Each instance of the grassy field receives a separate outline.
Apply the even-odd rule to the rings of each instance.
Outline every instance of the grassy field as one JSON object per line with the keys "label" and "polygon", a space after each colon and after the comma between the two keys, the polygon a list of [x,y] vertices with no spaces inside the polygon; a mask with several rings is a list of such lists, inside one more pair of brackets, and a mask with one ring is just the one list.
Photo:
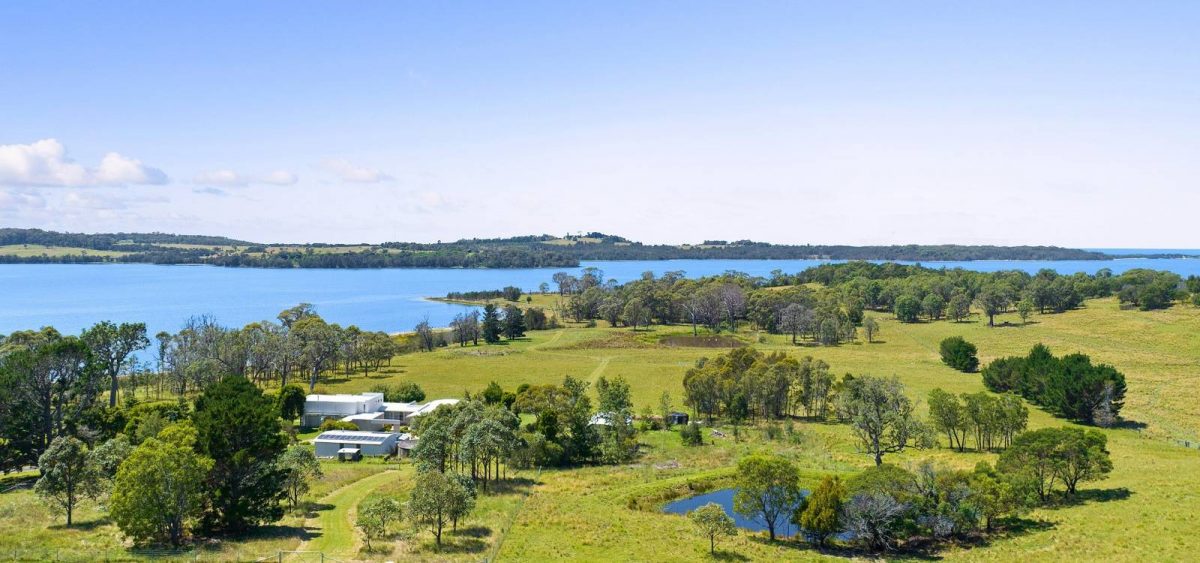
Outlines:
{"label": "grassy field", "polygon": [[[1200,365],[1200,309],[1179,306],[1158,312],[1120,311],[1114,300],[1097,300],[1078,310],[1059,315],[1036,315],[1024,326],[1014,314],[997,317],[1001,326],[990,328],[983,322],[901,324],[882,314],[880,341],[829,347],[794,346],[784,337],[743,331],[736,336],[763,349],[817,357],[830,363],[835,373],[898,375],[918,400],[937,386],[957,393],[982,390],[979,374],[961,374],[942,365],[935,349],[942,338],[958,334],[978,345],[982,361],[1025,352],[1035,343],[1044,342],[1057,354],[1081,351],[1126,373],[1129,387],[1122,428],[1106,430],[1115,468],[1108,480],[1086,484],[1079,503],[1036,510],[1028,518],[1037,524],[980,546],[950,546],[934,555],[950,560],[1111,561],[1191,559],[1200,547],[1194,528],[1200,509],[1200,394],[1194,369]],[[351,521],[359,502],[376,494],[408,495],[414,468],[408,464],[324,462],[325,476],[308,495],[309,509],[252,536],[204,545],[201,558],[246,558],[299,549],[323,551],[335,558],[380,560],[643,561],[692,561],[706,558],[707,545],[682,517],[661,513],[663,501],[726,484],[737,458],[763,448],[794,458],[810,484],[828,473],[850,474],[870,465],[843,425],[795,421],[781,439],[767,440],[761,428],[721,429],[727,435],[699,448],[683,448],[676,432],[662,431],[641,434],[643,455],[630,465],[530,472],[501,491],[482,496],[475,514],[448,538],[447,548],[435,553],[430,533],[403,526],[368,553]],[[682,374],[700,357],[721,353],[722,349],[663,345],[670,337],[690,334],[690,327],[655,327],[643,330],[574,327],[531,333],[528,338],[493,346],[453,347],[396,357],[391,366],[371,375],[331,375],[320,387],[327,392],[353,392],[407,380],[418,382],[432,399],[480,391],[493,379],[509,390],[522,383],[559,383],[566,374],[591,380],[620,375],[630,381],[636,407],[655,405],[664,390],[682,407]],[[0,560],[16,551],[46,558],[68,554],[130,554],[112,523],[94,506],[83,507],[78,527],[68,530],[27,489],[0,494]],[[814,552],[798,542],[769,543],[759,534],[742,533],[719,544],[722,560],[815,560],[836,558],[839,554]],[[887,460],[903,464],[930,458],[964,469],[996,455],[938,449],[889,456]],[[1030,427],[1062,426],[1062,421],[1033,408]],[[557,296],[536,294],[531,305],[550,309]]]}
{"label": "grassy field", "polygon": [[[983,546],[951,548],[938,554],[949,559],[988,560],[1022,558],[1036,560],[1175,560],[1191,558],[1200,546],[1191,524],[1200,512],[1200,410],[1195,368],[1200,362],[1200,311],[1189,306],[1154,312],[1120,311],[1114,300],[1097,300],[1082,309],[1059,315],[1036,315],[1024,326],[1015,315],[998,316],[999,327],[989,328],[985,322],[900,324],[881,314],[881,341],[828,348],[793,346],[783,337],[745,332],[740,336],[761,348],[817,357],[829,362],[836,373],[898,375],[918,400],[937,386],[956,393],[983,390],[978,374],[961,374],[942,365],[935,349],[942,338],[959,334],[978,345],[982,361],[1026,351],[1040,341],[1059,354],[1081,351],[1126,373],[1129,387],[1122,428],[1106,430],[1116,469],[1108,480],[1090,485],[1084,503],[1033,512],[1041,528]],[[503,544],[501,559],[526,560],[566,559],[695,560],[704,547],[681,518],[627,507],[633,497],[655,495],[692,480],[727,471],[741,454],[759,446],[789,453],[807,472],[850,472],[867,466],[871,459],[858,453],[845,426],[796,423],[800,444],[764,443],[751,432],[742,444],[724,440],[700,450],[683,449],[674,434],[648,435],[645,457],[632,466],[589,468],[545,473]],[[630,381],[637,408],[656,403],[663,390],[682,402],[681,375],[696,359],[722,350],[659,346],[662,337],[691,331],[689,327],[655,327],[648,331],[604,328],[575,328],[533,333],[527,339],[503,345],[447,349],[397,358],[388,373],[340,379],[327,385],[331,391],[358,391],[386,381],[415,380],[434,398],[478,391],[493,379],[509,390],[522,383],[556,383],[568,374],[594,381],[597,377],[622,375]],[[731,554],[754,559],[805,559],[823,557],[793,545],[770,545],[747,533],[728,543]],[[914,451],[891,459],[906,462],[932,457],[965,469],[995,454]],[[1065,424],[1034,408],[1030,428]]]}
{"label": "grassy field", "polygon": [[127,252],[115,251],[106,251],[72,247],[50,246],[31,244],[18,244],[16,245],[0,245],[0,255],[24,257],[33,257],[45,255],[53,257],[87,255],[92,256],[115,257],[127,255]]}

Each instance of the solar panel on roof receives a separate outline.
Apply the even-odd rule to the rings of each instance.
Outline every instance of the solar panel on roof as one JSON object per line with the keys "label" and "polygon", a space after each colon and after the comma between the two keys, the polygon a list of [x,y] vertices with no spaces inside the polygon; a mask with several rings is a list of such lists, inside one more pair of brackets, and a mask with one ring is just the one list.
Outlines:
{"label": "solar panel on roof", "polygon": [[382,443],[387,440],[390,436],[389,434],[357,434],[342,432],[326,432],[318,435],[317,440],[326,441],[359,442]]}

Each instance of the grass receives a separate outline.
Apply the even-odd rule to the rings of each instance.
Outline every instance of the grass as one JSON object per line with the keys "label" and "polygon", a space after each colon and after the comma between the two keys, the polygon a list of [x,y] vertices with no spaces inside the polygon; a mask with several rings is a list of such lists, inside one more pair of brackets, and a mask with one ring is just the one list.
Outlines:
{"label": "grass", "polygon": [[[1200,502],[1200,454],[1195,450],[1200,434],[1200,392],[1193,369],[1200,361],[1200,310],[1182,306],[1155,312],[1121,311],[1114,300],[1096,300],[1079,310],[1057,315],[1035,315],[1023,326],[1015,314],[998,316],[995,329],[980,321],[901,324],[880,313],[880,342],[826,347],[792,346],[786,337],[744,331],[738,335],[765,350],[778,350],[825,359],[836,373],[898,375],[914,398],[923,399],[935,386],[957,393],[983,390],[978,374],[961,374],[941,364],[936,346],[946,336],[961,335],[978,346],[983,363],[1000,356],[1026,353],[1035,343],[1044,342],[1058,354],[1081,351],[1126,373],[1129,389],[1123,414],[1129,425],[1106,431],[1116,470],[1108,480],[1088,484],[1092,500],[1076,505],[1036,510],[1030,517],[1040,528],[975,547],[951,547],[937,555],[948,559],[1121,560],[1174,560],[1191,558],[1200,543],[1190,526]],[[871,459],[857,452],[846,427],[830,424],[796,423],[803,444],[765,443],[758,437],[737,444],[721,440],[698,451],[681,448],[674,434],[648,435],[645,457],[627,468],[587,468],[546,472],[502,545],[500,559],[525,560],[571,559],[578,560],[692,560],[703,557],[704,547],[683,519],[626,507],[630,494],[731,467],[739,456],[760,446],[790,454],[808,471],[850,472],[867,466]],[[681,375],[699,358],[721,352],[710,348],[661,347],[655,343],[665,336],[690,333],[690,327],[654,327],[634,334],[629,329],[575,328],[530,333],[529,338],[496,346],[453,348],[398,357],[389,380],[411,380],[421,384],[431,398],[461,396],[464,391],[478,392],[493,379],[509,390],[521,383],[557,383],[567,374],[593,381],[600,376],[623,375],[630,382],[636,407],[656,404],[662,391],[670,392],[678,406],[682,399]],[[727,551],[753,560],[821,558],[822,554],[764,543],[746,533],[726,543]],[[941,450],[908,452],[888,459],[901,463],[931,458],[966,469],[995,455]],[[329,386],[331,391],[361,391],[386,379],[352,377]],[[1035,408],[1031,411],[1030,428],[1067,424]],[[680,469],[653,470],[672,459],[680,464]]]}
{"label": "grass", "polygon": [[34,244],[16,244],[14,245],[0,245],[0,255],[23,257],[35,257],[44,255],[54,257],[86,255],[90,256],[113,257],[120,257],[130,253],[119,251],[106,251],[74,247],[50,246]]}
{"label": "grass", "polygon": [[[901,324],[880,313],[880,341],[829,347],[792,346],[786,337],[742,331],[737,336],[763,349],[817,357],[830,363],[835,373],[897,375],[918,400],[937,386],[956,393],[983,390],[978,374],[961,374],[941,364],[936,348],[941,339],[957,334],[978,345],[983,363],[1000,356],[1026,353],[1033,344],[1044,341],[1057,354],[1084,352],[1125,372],[1129,387],[1122,428],[1106,430],[1115,468],[1108,480],[1086,484],[1079,503],[1036,510],[1028,516],[1031,525],[979,546],[950,546],[934,555],[949,560],[1187,560],[1200,548],[1194,525],[1200,500],[1200,392],[1194,369],[1200,362],[1200,309],[1180,306],[1157,312],[1120,311],[1114,300],[1096,300],[1082,309],[1058,315],[1034,315],[1026,326],[1014,315],[1000,315],[996,329],[981,321]],[[372,552],[365,552],[350,519],[359,502],[373,494],[408,496],[413,466],[367,462],[356,464],[324,463],[325,477],[313,486],[309,515],[293,515],[264,533],[206,547],[214,556],[235,557],[314,546],[345,559],[464,560],[540,561],[561,560],[693,561],[707,558],[707,542],[695,534],[686,519],[658,510],[668,499],[725,483],[739,457],[763,448],[794,458],[809,483],[828,473],[850,474],[870,465],[871,459],[858,452],[846,426],[797,421],[792,434],[771,442],[759,428],[722,429],[726,436],[699,448],[683,448],[676,433],[662,430],[641,435],[643,456],[627,466],[548,470],[500,493],[481,496],[477,511],[438,553],[428,532],[401,526]],[[390,367],[369,376],[333,376],[321,386],[331,392],[355,392],[405,380],[419,382],[431,399],[481,391],[493,379],[509,390],[522,383],[559,383],[566,374],[594,381],[599,377],[622,375],[630,382],[636,407],[655,405],[664,390],[682,407],[682,374],[700,357],[721,353],[720,349],[660,345],[663,338],[690,334],[690,327],[655,327],[639,330],[577,327],[531,333],[528,338],[492,346],[447,347],[432,353],[398,356]],[[15,549],[42,548],[81,554],[119,552],[125,548],[115,528],[95,506],[81,509],[78,528],[67,530],[26,489],[0,495],[0,558]],[[839,554],[815,552],[795,541],[769,543],[759,534],[743,533],[718,543],[720,558],[750,560],[816,560],[837,558]],[[996,455],[938,449],[888,456],[887,460],[903,464],[929,458],[964,469]],[[1066,424],[1037,409],[1031,409],[1030,428]],[[533,306],[557,300],[556,295],[535,295]]]}

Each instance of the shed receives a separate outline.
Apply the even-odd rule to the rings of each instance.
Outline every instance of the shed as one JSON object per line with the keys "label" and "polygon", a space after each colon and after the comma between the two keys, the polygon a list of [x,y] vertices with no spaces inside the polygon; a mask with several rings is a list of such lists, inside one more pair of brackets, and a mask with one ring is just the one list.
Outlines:
{"label": "shed", "polygon": [[667,425],[684,425],[688,424],[689,420],[688,414],[679,412],[669,412],[665,421]]}
{"label": "shed", "polygon": [[401,435],[397,433],[336,430],[321,433],[314,440],[316,457],[342,459],[350,453],[345,450],[356,450],[360,456],[389,456],[395,454],[397,441]]}

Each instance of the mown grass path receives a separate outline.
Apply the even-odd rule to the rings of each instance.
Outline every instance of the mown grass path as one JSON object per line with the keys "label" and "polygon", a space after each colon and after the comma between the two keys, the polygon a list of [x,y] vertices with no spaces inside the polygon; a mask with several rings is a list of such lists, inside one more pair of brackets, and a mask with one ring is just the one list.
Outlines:
{"label": "mown grass path", "polygon": [[355,530],[353,520],[358,504],[374,491],[400,475],[396,470],[387,470],[361,479],[335,490],[319,501],[334,507],[320,513],[316,518],[309,519],[305,526],[317,528],[321,534],[299,546],[298,551],[318,551],[327,555],[342,556],[352,555],[358,553],[360,540]]}

